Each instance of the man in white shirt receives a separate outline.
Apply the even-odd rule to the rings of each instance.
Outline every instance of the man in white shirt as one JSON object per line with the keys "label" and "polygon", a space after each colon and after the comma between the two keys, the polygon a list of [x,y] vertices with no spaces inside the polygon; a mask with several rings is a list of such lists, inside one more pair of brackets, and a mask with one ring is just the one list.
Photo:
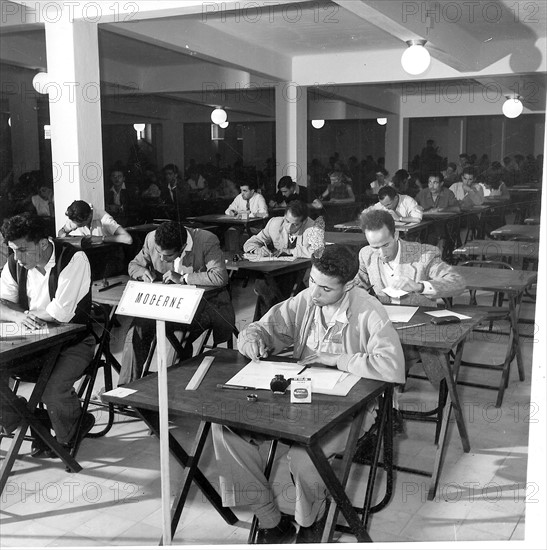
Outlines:
{"label": "man in white shirt", "polygon": [[[88,324],[91,305],[91,279],[89,262],[85,254],[66,243],[58,243],[49,238],[43,220],[37,217],[15,216],[3,222],[2,233],[13,252],[0,276],[0,319],[17,323],[29,329],[38,329],[49,323],[73,323]],[[87,332],[83,337],[62,349],[41,398],[47,408],[50,425],[54,430],[58,442],[71,449],[81,412],[80,401],[72,385],[82,376],[93,356],[96,339]],[[44,351],[24,360],[25,370],[22,374],[24,380],[35,381],[44,360]],[[0,403],[0,423],[8,434],[19,424],[19,417],[8,404]],[[33,442],[32,456],[54,456],[40,439]],[[94,426],[94,416],[87,412],[82,424],[82,429],[85,434]],[[7,385],[9,381],[9,363],[0,369],[0,384]],[[22,365],[18,360],[17,366],[19,373]]]}
{"label": "man in white shirt", "polygon": [[422,221],[423,213],[422,208],[411,196],[399,194],[395,188],[387,185],[379,189],[378,194],[379,202],[364,210],[364,213],[373,210],[383,210],[388,212],[396,222],[418,223]]}
{"label": "man in white shirt", "polygon": [[41,185],[38,190],[38,193],[32,196],[31,199],[32,204],[36,212],[36,215],[43,217],[49,217],[53,218],[55,215],[54,210],[54,206],[53,191],[50,186],[45,185]]}
{"label": "man in white shirt", "polygon": [[451,190],[460,204],[460,207],[464,209],[472,208],[474,206],[481,205],[484,201],[484,193],[481,185],[474,182],[474,171],[472,167],[468,167],[463,170],[461,177],[461,180],[452,184],[449,189]]}
{"label": "man in white shirt", "polygon": [[108,242],[116,242],[130,245],[133,241],[131,235],[107,213],[94,208],[93,206],[82,200],[77,200],[72,203],[65,212],[68,219],[65,224],[58,232],[58,237],[73,236],[83,236],[82,243],[85,241],[89,243]]}
{"label": "man in white shirt", "polygon": [[233,201],[226,210],[224,214],[242,218],[243,216],[263,218],[268,217],[268,208],[265,199],[261,194],[257,192],[258,186],[255,181],[250,181],[252,182],[242,184],[240,187],[240,193]]}

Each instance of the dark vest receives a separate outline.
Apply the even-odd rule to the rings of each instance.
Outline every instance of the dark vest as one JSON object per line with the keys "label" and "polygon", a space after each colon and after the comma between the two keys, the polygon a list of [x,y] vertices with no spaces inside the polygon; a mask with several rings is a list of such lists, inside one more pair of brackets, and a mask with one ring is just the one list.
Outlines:
{"label": "dark vest", "polygon": [[[70,244],[54,241],[55,265],[50,272],[49,281],[49,294],[51,299],[54,299],[58,284],[59,274],[68,264],[73,256],[78,250]],[[27,270],[17,263],[13,254],[9,258],[7,264],[11,275],[18,285],[18,303],[24,310],[28,310],[29,304],[26,290],[27,276]],[[69,321],[73,323],[88,325],[90,321],[91,303],[91,287],[88,292],[80,301],[77,305],[74,317]]]}

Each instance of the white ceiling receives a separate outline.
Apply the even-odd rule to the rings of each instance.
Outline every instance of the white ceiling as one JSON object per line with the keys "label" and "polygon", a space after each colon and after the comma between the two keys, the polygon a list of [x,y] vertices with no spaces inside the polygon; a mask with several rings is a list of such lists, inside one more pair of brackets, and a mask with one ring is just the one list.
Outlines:
{"label": "white ceiling", "polygon": [[[532,112],[545,111],[547,24],[547,1],[519,2],[512,0],[453,0],[449,2],[388,0],[350,0],[299,2],[288,0],[273,2],[204,2],[172,0],[168,2],[133,2],[119,5],[136,5],[140,9],[119,18],[129,20],[117,23],[105,9],[99,24],[99,48],[105,95],[113,88],[144,96],[142,106],[176,104],[199,110],[199,104],[209,106],[220,102],[243,116],[270,117],[274,115],[272,82],[287,80],[309,85],[318,84],[331,95],[368,112],[388,110],[389,95],[400,91],[401,83],[406,81],[427,83],[472,82],[481,87],[496,82],[505,92],[520,86],[533,87],[538,100],[526,105]],[[37,69],[47,69],[44,23],[25,10],[25,4],[32,8],[46,6],[48,2],[11,2],[0,0],[0,75],[3,80],[13,77],[15,67],[28,70],[30,79]],[[397,59],[406,47],[405,39],[427,37],[434,63],[423,77],[410,77],[403,72]],[[236,87],[243,75],[247,84],[263,90],[262,101],[244,103]],[[201,94],[202,83],[216,80],[222,79],[225,89],[221,97]],[[381,94],[370,83],[382,84]]]}

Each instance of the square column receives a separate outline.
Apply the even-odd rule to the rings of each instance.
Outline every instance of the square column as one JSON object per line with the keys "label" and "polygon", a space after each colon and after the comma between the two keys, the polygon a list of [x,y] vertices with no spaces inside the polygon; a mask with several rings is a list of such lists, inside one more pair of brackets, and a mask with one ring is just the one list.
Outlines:
{"label": "square column", "polygon": [[75,200],[85,200],[100,209],[104,208],[104,178],[103,170],[98,37],[98,27],[96,23],[59,21],[54,23],[45,22],[48,77],[48,83],[43,86],[43,91],[49,94],[52,160],[55,198],[56,230],[63,226],[67,206]]}
{"label": "square column", "polygon": [[299,86],[293,82],[279,83],[275,91],[276,115],[276,184],[282,176],[288,175],[300,185],[307,186],[307,108],[308,100],[307,87]]}

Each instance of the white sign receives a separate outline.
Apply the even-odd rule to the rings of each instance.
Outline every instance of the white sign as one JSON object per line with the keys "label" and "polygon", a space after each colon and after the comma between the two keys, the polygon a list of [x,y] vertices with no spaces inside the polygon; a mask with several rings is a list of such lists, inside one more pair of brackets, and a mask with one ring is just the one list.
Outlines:
{"label": "white sign", "polygon": [[131,281],[127,283],[117,309],[117,314],[187,324],[191,323],[202,297],[204,290],[188,285],[149,283]]}

